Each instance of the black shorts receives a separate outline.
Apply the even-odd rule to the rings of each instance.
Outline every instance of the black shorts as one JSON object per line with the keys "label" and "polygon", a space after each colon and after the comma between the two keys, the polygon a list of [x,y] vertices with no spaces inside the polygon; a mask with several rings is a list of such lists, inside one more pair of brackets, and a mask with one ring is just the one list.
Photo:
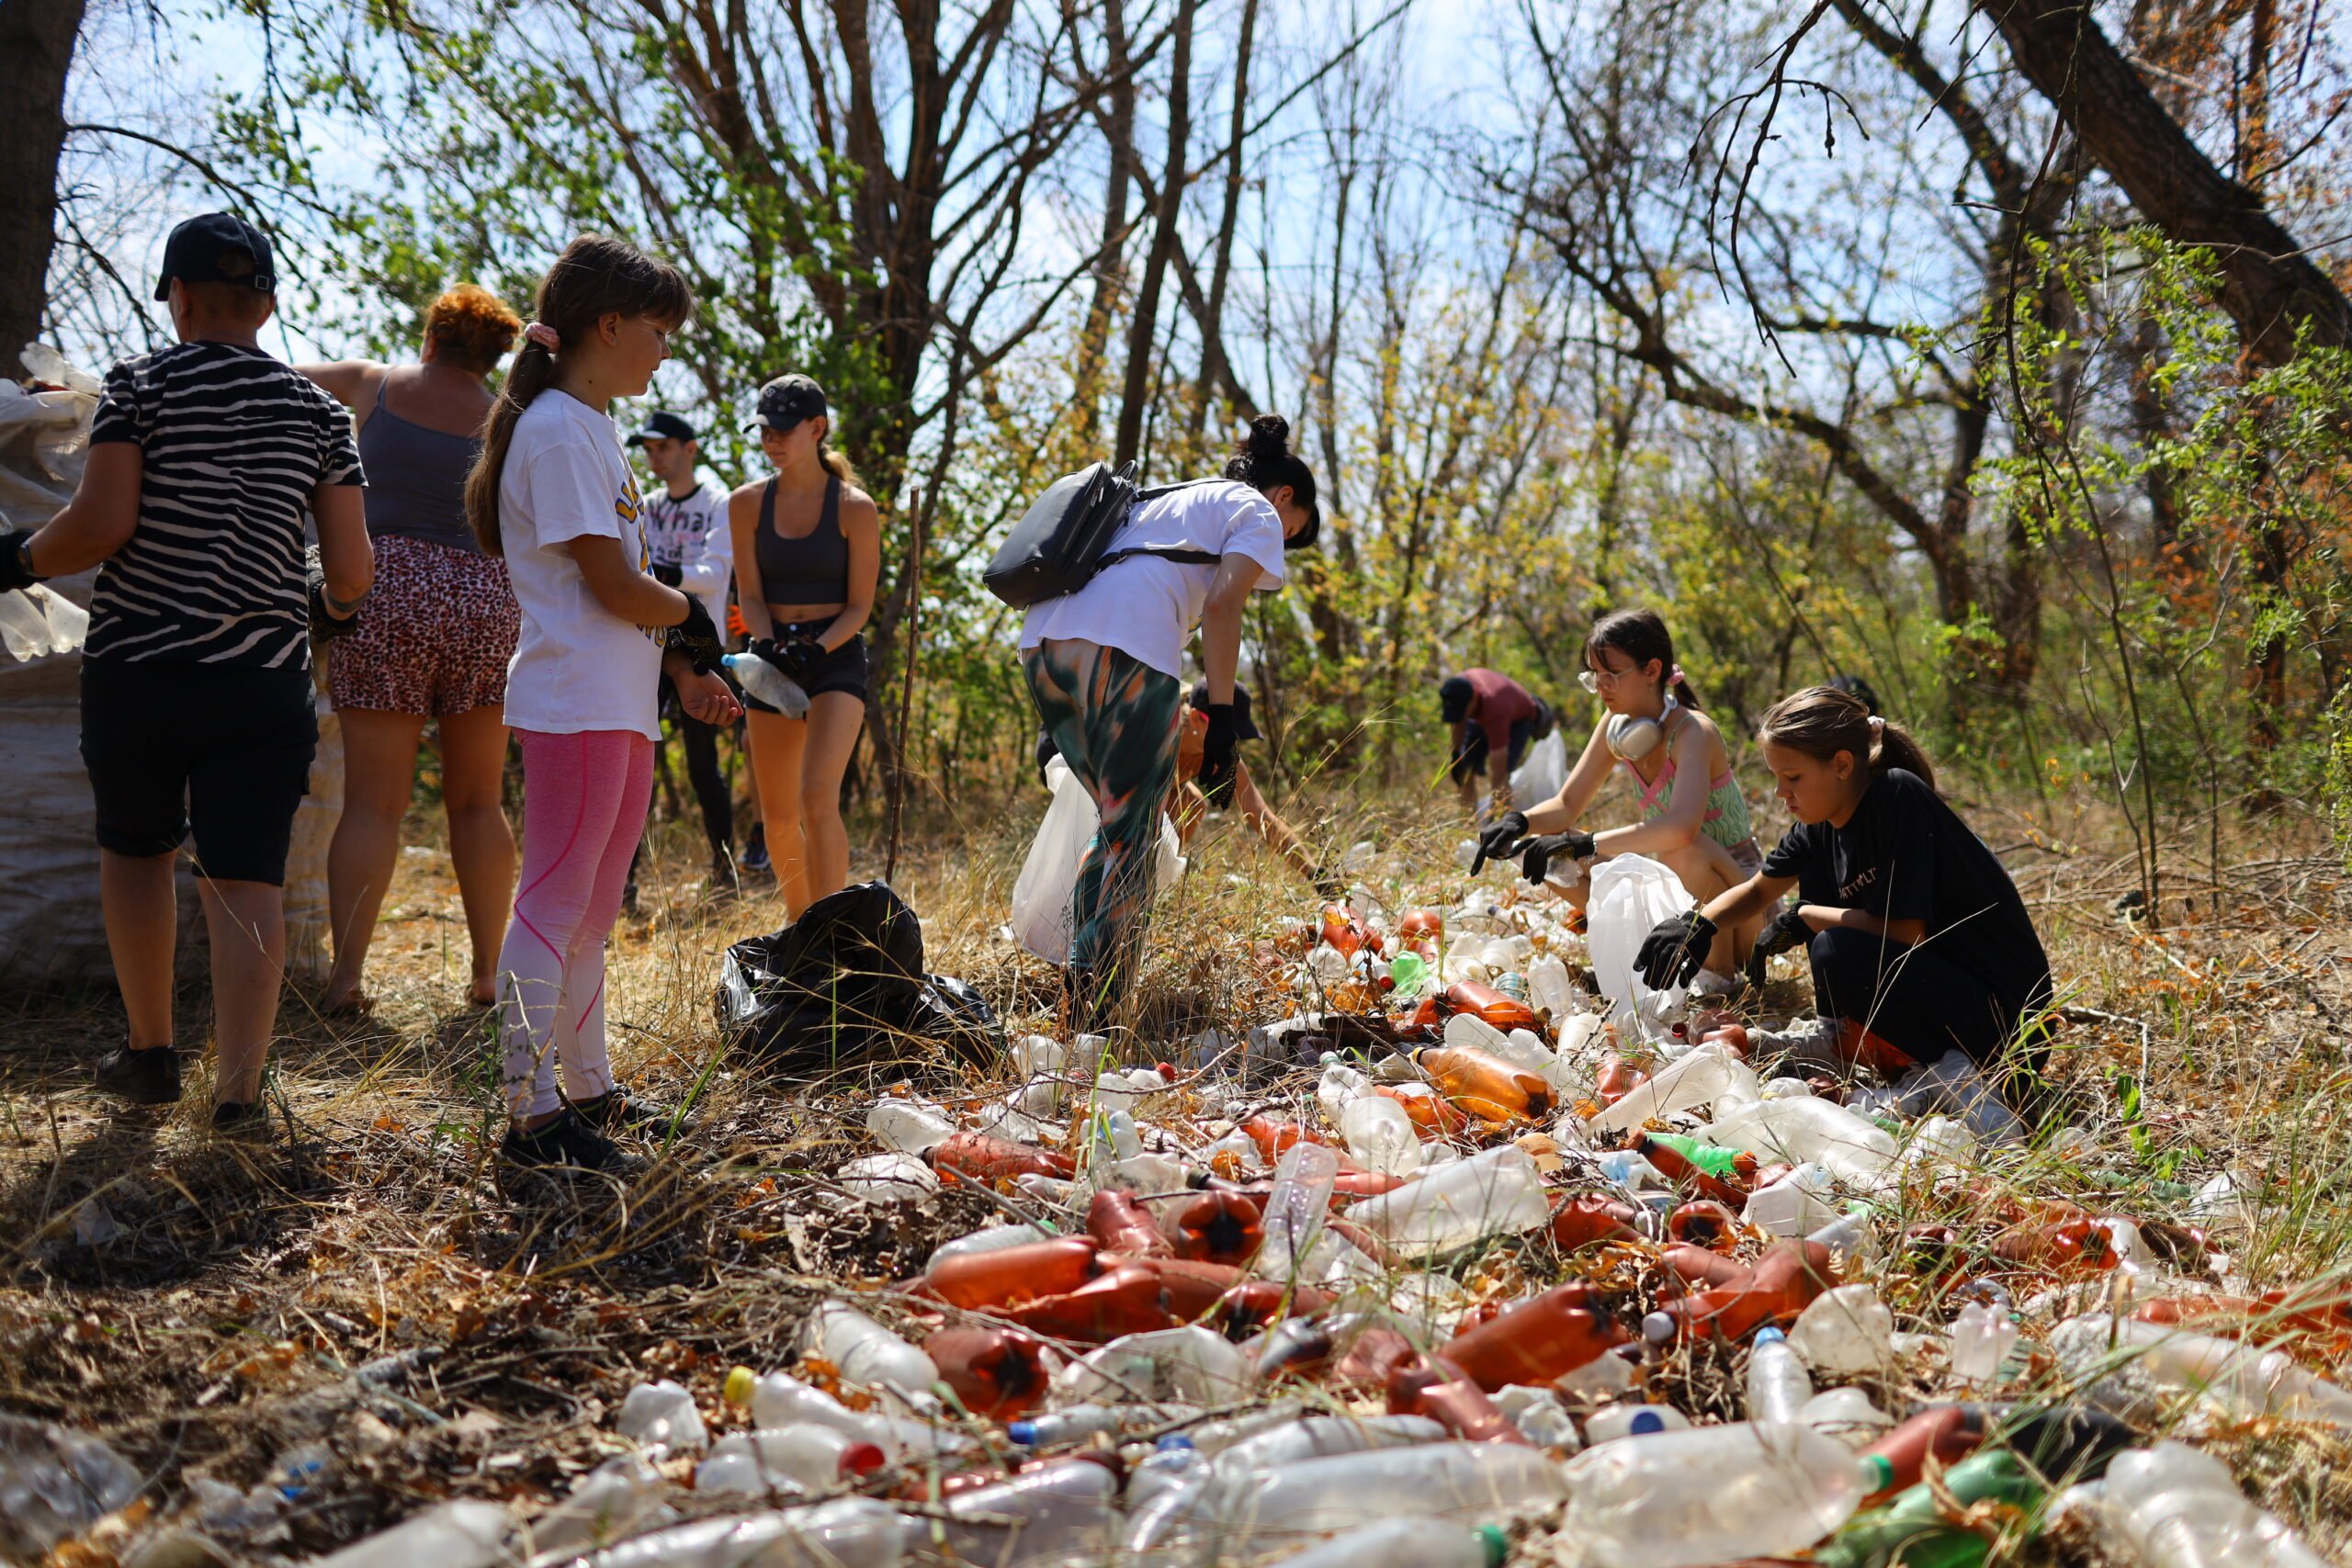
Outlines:
{"label": "black shorts", "polygon": [[[1457,784],[1465,783],[1485,771],[1491,754],[1489,744],[1483,730],[1473,724],[1462,750],[1452,762],[1452,776]],[[1509,734],[1509,766],[1514,770],[1521,764],[1539,728],[1539,721],[1533,717],[1514,720]]]}
{"label": "black shorts", "polygon": [[271,669],[99,660],[82,664],[82,752],[95,795],[96,840],[105,851],[147,858],[175,852],[193,831],[198,865],[208,878],[282,886],[294,818],[307,790],[317,735],[311,676],[309,669]]}
{"label": "black shorts", "polygon": [[[829,693],[840,692],[854,695],[863,704],[868,700],[868,658],[864,637],[859,634],[820,660],[799,683],[811,698]],[[780,640],[798,632],[816,637],[832,623],[831,617],[816,621],[779,624],[774,634]],[[745,692],[741,697],[746,708],[755,711],[773,713],[779,711]]]}

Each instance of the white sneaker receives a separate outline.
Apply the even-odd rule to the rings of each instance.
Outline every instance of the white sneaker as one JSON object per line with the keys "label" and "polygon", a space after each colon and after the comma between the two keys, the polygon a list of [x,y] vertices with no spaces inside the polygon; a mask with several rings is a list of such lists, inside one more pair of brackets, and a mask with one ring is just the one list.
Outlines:
{"label": "white sneaker", "polygon": [[1695,1003],[1702,998],[1725,1003],[1736,1001],[1747,990],[1747,982],[1743,976],[1730,976],[1702,967],[1691,982],[1691,1000]]}

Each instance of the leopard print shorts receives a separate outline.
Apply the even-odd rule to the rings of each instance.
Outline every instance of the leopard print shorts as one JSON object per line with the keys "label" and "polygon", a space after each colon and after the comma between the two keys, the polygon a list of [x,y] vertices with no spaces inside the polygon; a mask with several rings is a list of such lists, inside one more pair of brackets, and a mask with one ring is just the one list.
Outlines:
{"label": "leopard print shorts", "polygon": [[508,665],[519,637],[520,614],[503,559],[412,536],[385,534],[373,538],[376,581],[353,633],[327,646],[328,686],[334,708],[398,712],[432,719],[503,703]]}

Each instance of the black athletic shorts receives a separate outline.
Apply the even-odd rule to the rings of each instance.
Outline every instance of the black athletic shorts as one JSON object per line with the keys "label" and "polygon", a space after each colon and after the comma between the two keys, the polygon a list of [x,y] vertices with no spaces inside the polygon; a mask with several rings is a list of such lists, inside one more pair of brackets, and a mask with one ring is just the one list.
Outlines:
{"label": "black athletic shorts", "polygon": [[[819,661],[800,683],[811,698],[831,692],[843,692],[857,697],[862,704],[868,700],[868,655],[863,636],[859,634]],[[831,624],[831,616],[822,620],[778,625],[774,635],[779,641],[798,632],[816,637]],[[779,711],[745,692],[741,698],[747,709],[771,713]]]}
{"label": "black athletic shorts", "polygon": [[82,667],[82,752],[95,795],[96,838],[103,850],[148,858],[175,852],[193,831],[199,867],[209,878],[282,886],[294,818],[307,789],[317,737],[311,675],[308,669],[260,669],[218,665],[85,660]]}

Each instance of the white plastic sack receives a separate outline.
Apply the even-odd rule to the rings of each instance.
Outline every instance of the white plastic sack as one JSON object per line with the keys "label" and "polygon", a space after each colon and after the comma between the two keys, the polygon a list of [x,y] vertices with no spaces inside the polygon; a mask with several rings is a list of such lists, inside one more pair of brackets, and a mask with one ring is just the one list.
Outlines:
{"label": "white plastic sack", "polygon": [[[1011,928],[1023,947],[1057,965],[1068,962],[1071,938],[1071,899],[1082,856],[1101,828],[1099,812],[1091,795],[1057,755],[1047,762],[1046,777],[1053,797],[1013,887]],[[1173,886],[1186,866],[1173,823],[1163,815],[1152,880],[1155,891]]]}
{"label": "white plastic sack", "polygon": [[1644,939],[1658,922],[1690,909],[1694,901],[1671,869],[1646,857],[1624,855],[1600,862],[1593,869],[1587,913],[1589,954],[1596,981],[1621,1031],[1652,1038],[1660,1037],[1689,995],[1686,986],[1653,992],[1634,970],[1634,957]]}
{"label": "white plastic sack", "polygon": [[1522,811],[1557,796],[1565,784],[1569,761],[1561,730],[1555,726],[1552,732],[1532,747],[1522,762],[1510,773],[1510,784],[1513,804]]}

